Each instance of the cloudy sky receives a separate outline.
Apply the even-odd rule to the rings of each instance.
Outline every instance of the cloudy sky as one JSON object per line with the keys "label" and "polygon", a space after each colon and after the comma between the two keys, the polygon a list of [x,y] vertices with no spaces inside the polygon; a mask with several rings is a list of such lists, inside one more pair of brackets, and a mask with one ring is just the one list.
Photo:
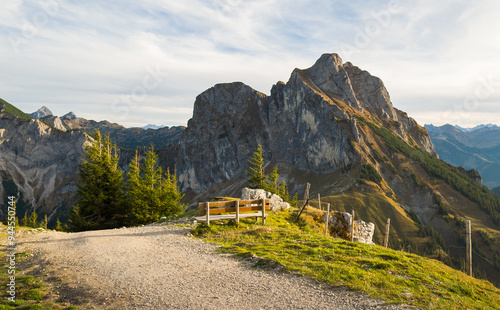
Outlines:
{"label": "cloudy sky", "polygon": [[336,52],[344,59],[381,78],[388,89],[394,106],[406,112],[421,124],[432,123],[437,125],[450,123],[468,127],[483,123],[500,123],[500,0],[463,1],[459,0],[421,1],[386,0],[353,0],[345,1],[323,0],[111,0],[104,1],[89,0],[10,0],[3,3],[0,13],[0,97],[29,113],[44,105],[60,116],[71,111],[82,117],[98,120],[108,120],[128,126],[143,126],[147,124],[185,125],[191,116],[195,96],[217,83],[241,81],[266,94],[278,80],[287,81],[293,68],[308,68],[324,53]]}

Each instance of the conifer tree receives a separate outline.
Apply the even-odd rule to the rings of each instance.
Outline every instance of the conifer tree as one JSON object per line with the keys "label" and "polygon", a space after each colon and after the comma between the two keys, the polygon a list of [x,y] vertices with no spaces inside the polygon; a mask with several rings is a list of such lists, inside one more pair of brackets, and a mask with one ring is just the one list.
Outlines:
{"label": "conifer tree", "polygon": [[134,224],[148,223],[156,221],[163,216],[169,216],[178,214],[182,211],[184,207],[180,202],[183,196],[178,188],[175,173],[172,175],[168,169],[166,175],[158,164],[158,157],[152,145],[143,159],[142,164],[137,153],[135,157],[129,165],[129,169],[127,187],[127,194],[129,202],[131,206],[132,220]]}
{"label": "conifer tree", "polygon": [[77,205],[71,210],[69,221],[71,231],[99,229],[118,227],[124,224],[127,213],[126,205],[124,202],[124,194],[122,190],[122,172],[118,165],[119,158],[116,146],[111,143],[108,136],[102,137],[97,129],[94,139],[85,149],[85,157],[79,167],[78,198]]}
{"label": "conifer tree", "polygon": [[255,150],[253,156],[249,162],[250,166],[250,171],[247,170],[246,173],[248,177],[249,187],[254,189],[258,188],[265,189],[266,181],[266,177],[264,171],[264,163],[262,145],[259,143],[257,148]]}
{"label": "conifer tree", "polygon": [[65,230],[58,217],[55,228],[56,231],[65,231]]}
{"label": "conifer tree", "polygon": [[161,195],[162,199],[166,202],[161,212],[165,216],[169,216],[179,214],[183,211],[185,206],[180,203],[180,201],[184,196],[181,192],[178,186],[178,181],[176,176],[177,172],[175,169],[173,174],[170,173],[170,169],[168,168],[165,176],[161,182]]}
{"label": "conifer tree", "polygon": [[278,172],[278,168],[279,167],[275,166],[272,172],[268,177],[267,175],[266,187],[265,189],[270,192],[277,195],[281,196],[280,194],[278,180],[279,176]]}
{"label": "conifer tree", "polygon": [[38,216],[35,209],[33,211],[27,221],[27,226],[29,227],[36,228],[38,227],[37,220]]}
{"label": "conifer tree", "polygon": [[21,220],[20,225],[26,227],[28,226],[28,220],[26,211],[25,210],[23,218]]}
{"label": "conifer tree", "polygon": [[48,219],[46,214],[45,213],[44,219],[41,221],[40,226],[42,228],[47,229],[48,223]]}

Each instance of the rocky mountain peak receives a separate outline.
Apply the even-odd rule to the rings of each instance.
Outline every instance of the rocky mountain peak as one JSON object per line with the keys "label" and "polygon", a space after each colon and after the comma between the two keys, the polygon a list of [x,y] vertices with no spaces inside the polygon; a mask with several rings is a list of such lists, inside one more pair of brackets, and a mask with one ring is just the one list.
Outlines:
{"label": "rocky mountain peak", "polygon": [[241,82],[234,82],[232,83],[226,83],[218,84],[205,91],[197,96],[194,106],[193,118],[201,117],[204,118],[208,115],[224,115],[226,114],[235,115],[242,111],[246,110],[252,98],[254,99],[265,98],[266,96],[247,85]]}
{"label": "rocky mountain peak", "polygon": [[[194,104],[193,116],[181,138],[176,161],[181,189],[201,193],[222,182],[230,182],[244,176],[252,153],[259,143],[263,145],[265,161],[291,166],[302,171],[318,174],[332,173],[370,157],[369,145],[373,139],[359,119],[372,120],[390,129],[408,143],[415,143],[431,153],[435,154],[426,131],[403,112],[397,110],[393,107],[388,93],[382,81],[350,63],[344,63],[338,54],[324,54],[308,69],[295,69],[287,83],[279,82],[272,87],[270,97],[240,82],[218,84],[200,94]],[[359,143],[360,148],[352,148],[353,142]]]}
{"label": "rocky mountain peak", "polygon": [[70,112],[66,114],[61,117],[62,120],[67,119],[75,119],[78,117],[74,114],[76,113]]}
{"label": "rocky mountain peak", "polygon": [[320,90],[328,96],[336,98],[341,100],[345,103],[361,111],[367,111],[381,119],[387,119],[398,120],[397,113],[393,107],[388,93],[381,79],[372,75],[368,72],[361,69],[349,62],[344,64],[339,55],[335,54],[323,54],[312,67],[306,70],[311,82]]}
{"label": "rocky mountain peak", "polygon": [[30,116],[36,119],[40,119],[48,116],[52,116],[53,114],[50,109],[45,106],[43,106],[35,112],[29,114]]}

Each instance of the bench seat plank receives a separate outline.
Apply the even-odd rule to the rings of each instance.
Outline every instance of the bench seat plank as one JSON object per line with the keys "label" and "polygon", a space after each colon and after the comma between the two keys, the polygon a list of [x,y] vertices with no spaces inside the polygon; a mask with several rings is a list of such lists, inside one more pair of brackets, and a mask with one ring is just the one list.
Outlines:
{"label": "bench seat plank", "polygon": [[[236,218],[236,214],[222,214],[224,215],[210,216],[210,220],[217,220],[234,219]],[[256,213],[247,213],[239,214],[239,217],[242,218],[256,217],[260,217],[262,216],[262,212],[258,212]],[[201,221],[205,221],[207,217],[203,216],[199,216],[201,217],[195,217],[196,220]]]}
{"label": "bench seat plank", "polygon": [[[227,208],[212,208],[211,203],[210,205],[210,214],[218,214],[223,213],[236,212],[236,208],[235,207]],[[258,211],[262,210],[262,206],[250,206],[244,207],[240,206],[239,208],[239,212]],[[200,209],[199,211],[199,215],[205,215],[206,213],[206,209]],[[265,210],[270,210],[270,205],[266,204]]]}
{"label": "bench seat plank", "polygon": [[[221,207],[234,206],[234,201],[218,201],[214,202],[210,202],[210,207]],[[253,200],[239,200],[240,205],[260,204],[261,199],[255,199]],[[205,208],[206,204],[206,202],[200,202],[199,204],[199,208]],[[266,199],[266,204],[269,204],[270,200],[271,199]]]}

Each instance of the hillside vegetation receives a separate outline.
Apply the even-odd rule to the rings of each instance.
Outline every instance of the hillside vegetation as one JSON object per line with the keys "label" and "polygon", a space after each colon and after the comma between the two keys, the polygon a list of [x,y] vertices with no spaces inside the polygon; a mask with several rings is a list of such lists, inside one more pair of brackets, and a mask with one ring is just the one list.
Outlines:
{"label": "hillside vegetation", "polygon": [[465,167],[467,169],[475,169],[480,172],[483,179],[483,184],[491,188],[496,187],[500,185],[500,127],[491,125],[481,126],[467,130],[462,129],[449,125],[445,125],[438,127],[430,125],[426,125],[429,135],[440,158],[453,165]]}
{"label": "hillside vegetation", "polygon": [[500,187],[497,187],[492,190],[496,195],[500,196]]}
{"label": "hillside vegetation", "polygon": [[29,120],[33,118],[22,111],[4,100],[0,98],[0,112],[6,112],[19,117],[20,118],[24,120]]}
{"label": "hillside vegetation", "polygon": [[[383,177],[382,182],[366,182],[367,178],[373,180],[377,177],[372,173],[371,177],[360,177],[361,181],[369,184],[387,196],[385,200],[392,201],[397,205],[404,207],[406,214],[418,228],[417,236],[407,234],[403,231],[397,231],[395,248],[410,250],[427,257],[438,259],[459,270],[464,268],[465,238],[465,221],[471,219],[473,230],[472,235],[474,252],[473,257],[473,268],[475,276],[488,279],[499,286],[500,272],[500,244],[495,241],[500,239],[500,199],[490,190],[480,183],[481,177],[475,169],[467,170],[462,167],[455,167],[432,155],[417,145],[409,135],[406,141],[394,133],[398,130],[397,123],[383,122],[365,115],[357,115],[358,124],[370,138],[364,143],[353,143],[371,165],[375,166]],[[384,228],[378,223],[383,220],[375,212],[365,219],[376,223],[377,229]],[[372,208],[379,210],[387,218],[384,203],[378,203]],[[406,188],[393,185],[396,180],[404,180]],[[408,195],[408,187],[416,189],[416,193]],[[351,190],[358,191],[363,188],[358,187]],[[360,213],[365,207],[361,205],[361,210],[355,210]]]}
{"label": "hillside vegetation", "polygon": [[477,203],[486,213],[490,215],[496,224],[500,226],[500,200],[488,188],[477,183],[475,180],[480,177],[476,170],[472,170],[468,171],[452,166],[441,160],[433,156],[417,147],[413,147],[403,141],[386,128],[375,124],[369,121],[368,124],[378,135],[384,139],[388,147],[392,149],[394,152],[401,153],[414,160],[431,176],[441,179],[472,201]]}
{"label": "hillside vegetation", "polygon": [[[339,195],[321,197],[322,210],[326,210],[327,203],[331,204],[333,210],[351,213],[355,209],[356,216],[362,219],[366,219],[375,224],[374,242],[378,244],[382,244],[387,218],[391,218],[391,228],[390,233],[392,236],[390,243],[393,248],[406,250],[416,252],[418,248],[422,248],[427,239],[420,237],[418,233],[419,229],[416,223],[410,218],[405,210],[391,199],[388,198],[382,191],[375,187],[368,187],[360,191],[352,191]],[[314,207],[318,208],[318,203],[316,199],[310,203]]]}
{"label": "hillside vegetation", "polygon": [[298,223],[293,222],[297,212],[284,211],[278,212],[270,212],[265,226],[252,220],[243,220],[238,226],[219,221],[207,226],[201,223],[193,232],[209,241],[222,244],[221,252],[232,253],[243,258],[251,257],[255,255],[260,258],[255,267],[270,269],[281,268],[288,272],[308,276],[318,281],[335,286],[342,286],[365,293],[372,297],[385,299],[388,303],[403,303],[433,309],[494,309],[500,302],[500,291],[487,281],[475,279],[449,267],[438,261],[405,252],[388,249],[375,245],[369,245],[323,236],[323,225],[318,221],[321,213],[318,209],[308,209],[301,217]]}

